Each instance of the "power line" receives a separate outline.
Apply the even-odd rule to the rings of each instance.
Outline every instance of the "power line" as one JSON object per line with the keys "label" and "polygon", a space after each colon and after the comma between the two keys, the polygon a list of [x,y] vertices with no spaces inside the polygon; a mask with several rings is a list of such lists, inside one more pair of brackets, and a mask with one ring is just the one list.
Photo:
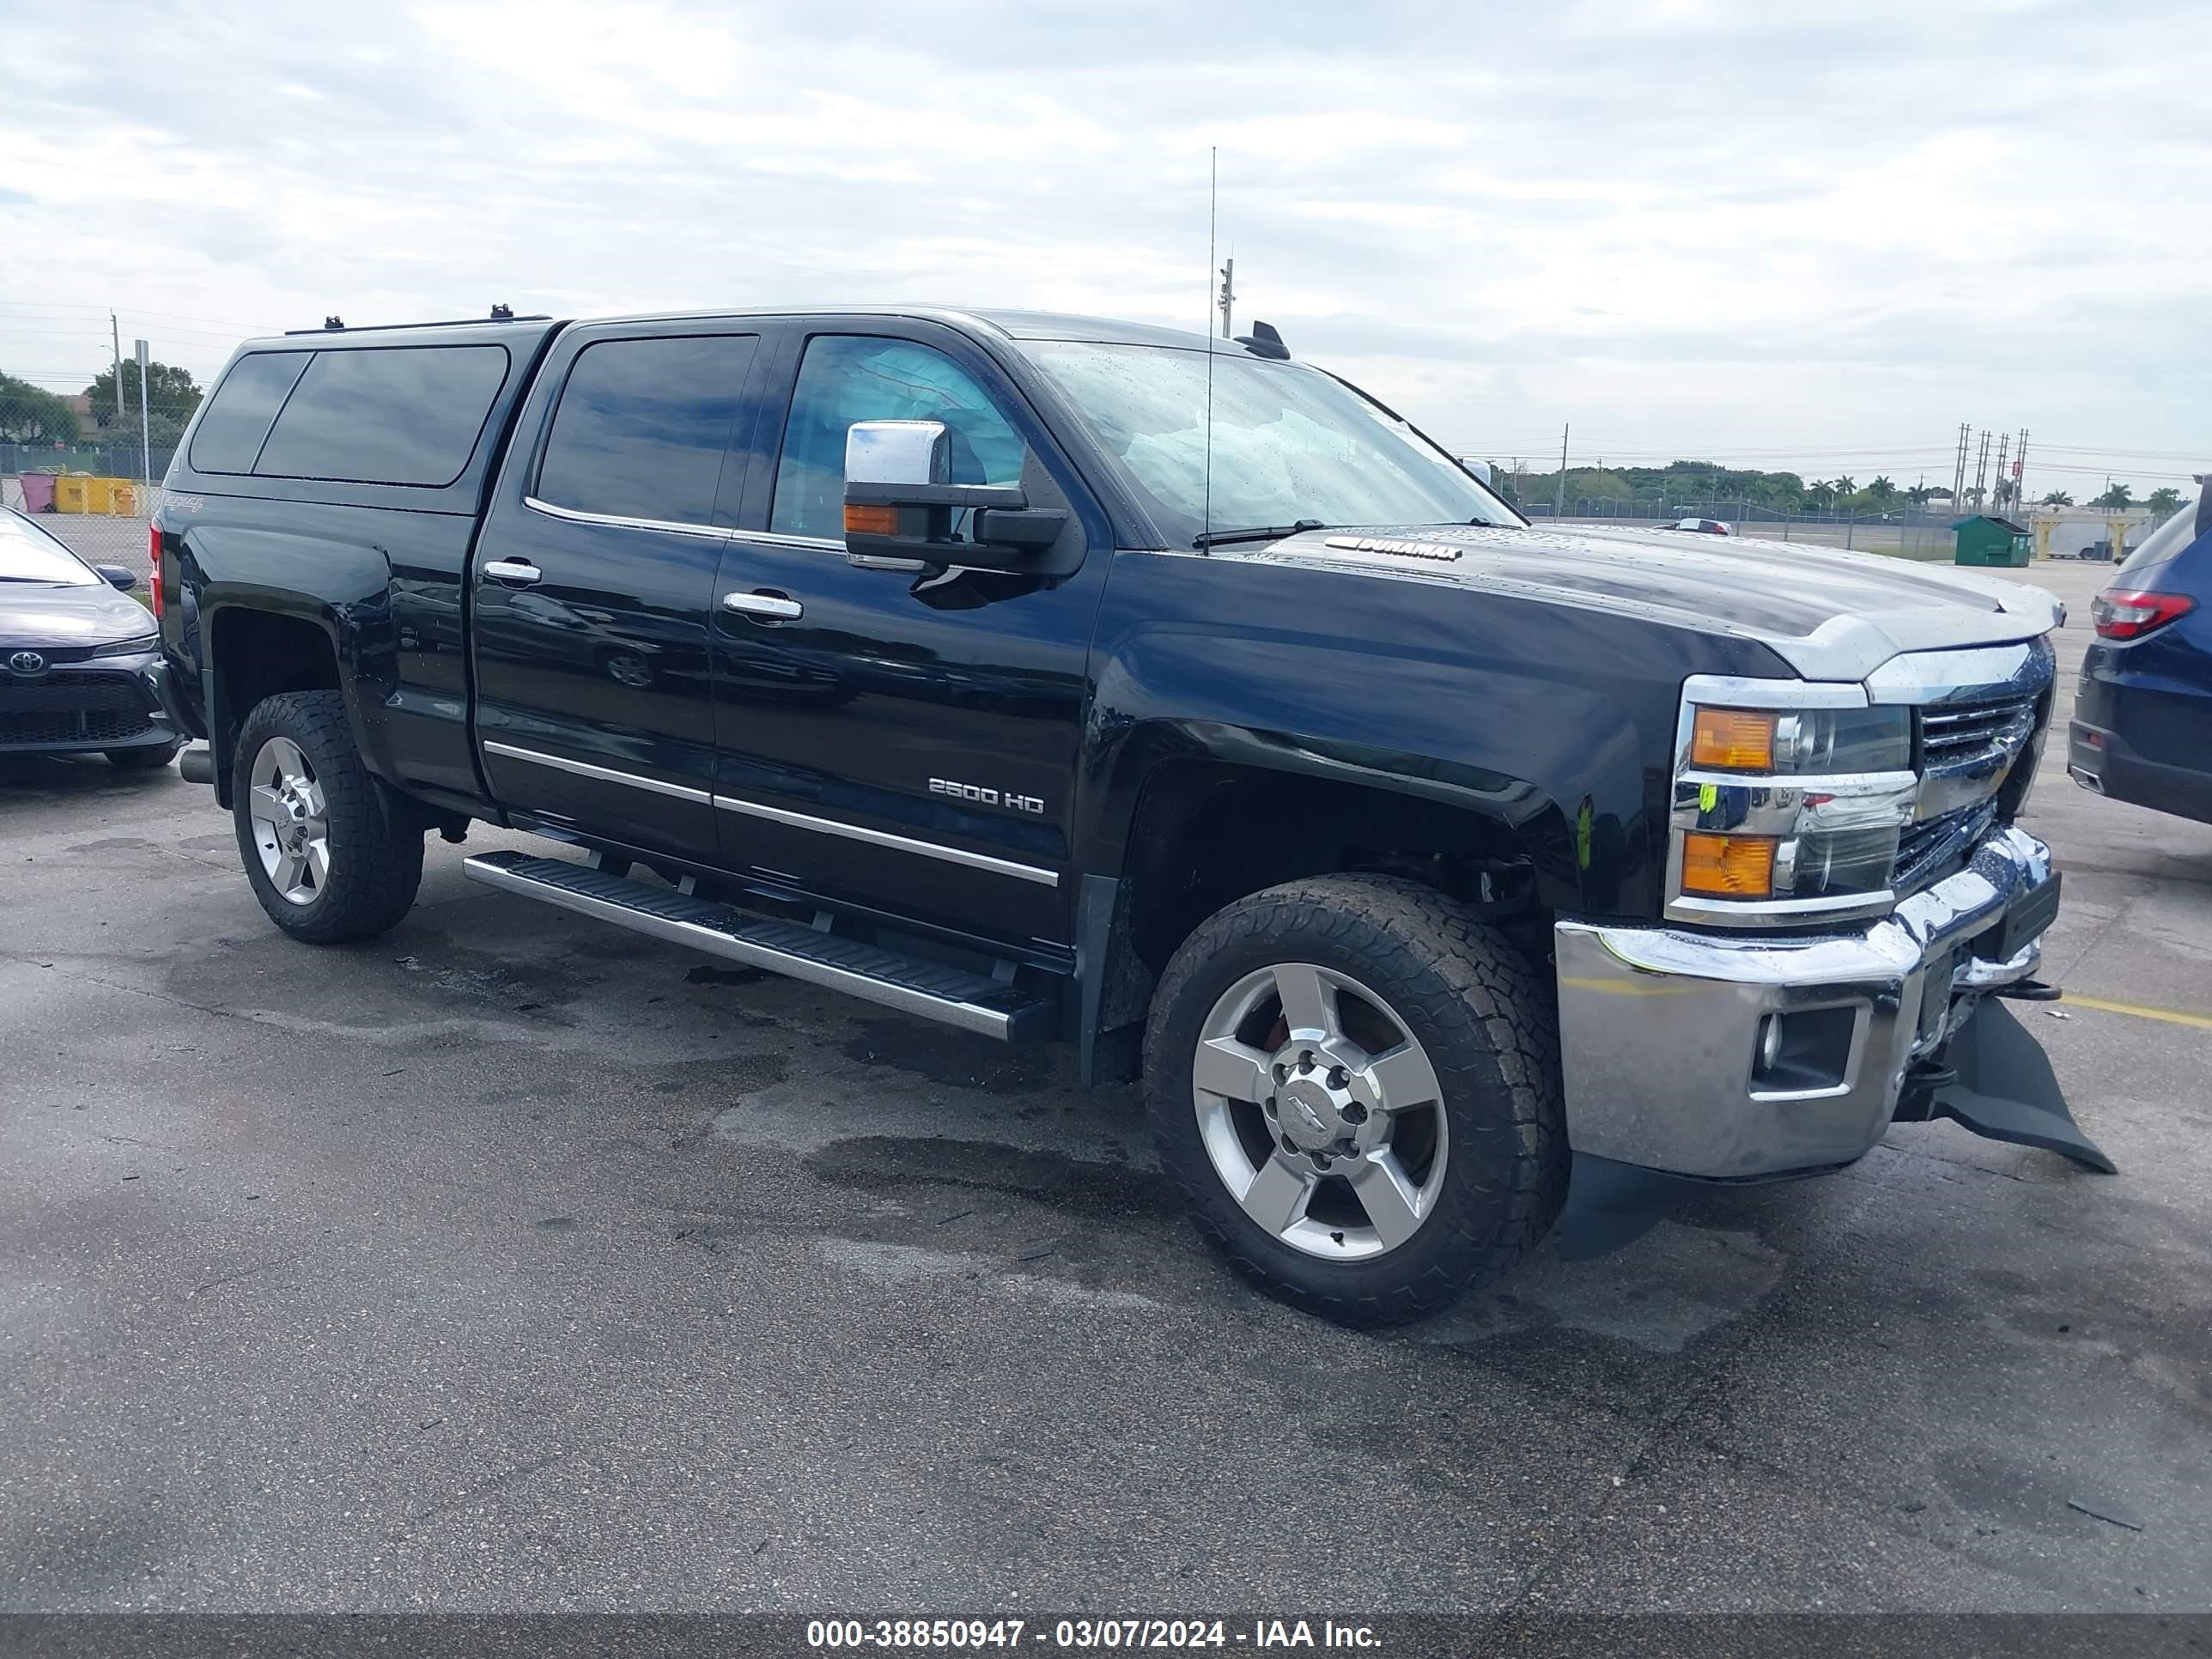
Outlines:
{"label": "power line", "polygon": [[[137,317],[158,317],[174,321],[212,323],[223,329],[234,328],[252,334],[280,332],[280,325],[216,319],[188,313],[173,313],[134,307],[119,307],[120,313]],[[74,302],[0,300],[0,308],[12,309],[27,308],[58,313],[82,313],[95,319],[104,318],[111,307],[105,306],[89,306]]]}

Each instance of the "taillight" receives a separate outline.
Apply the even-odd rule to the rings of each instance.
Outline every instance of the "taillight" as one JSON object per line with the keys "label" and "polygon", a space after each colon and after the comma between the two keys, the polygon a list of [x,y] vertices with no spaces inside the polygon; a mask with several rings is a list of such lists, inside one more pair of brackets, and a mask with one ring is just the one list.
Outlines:
{"label": "taillight", "polygon": [[2091,612],[2095,632],[2101,638],[2125,641],[2138,639],[2176,620],[2193,609],[2197,601],[2188,596],[2144,591],[2110,589],[2098,594],[2093,601]]}
{"label": "taillight", "polygon": [[161,532],[157,524],[149,524],[149,559],[151,613],[157,622],[161,618],[163,611],[163,587],[161,567]]}

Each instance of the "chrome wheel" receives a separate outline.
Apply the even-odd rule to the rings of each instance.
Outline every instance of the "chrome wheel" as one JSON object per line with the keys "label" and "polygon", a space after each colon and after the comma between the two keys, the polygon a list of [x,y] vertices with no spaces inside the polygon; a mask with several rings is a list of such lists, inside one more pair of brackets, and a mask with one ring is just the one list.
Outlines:
{"label": "chrome wheel", "polygon": [[250,785],[246,809],[262,866],[272,888],[288,902],[302,906],[313,902],[328,886],[330,866],[328,816],[325,793],[301,749],[288,738],[270,737],[256,753],[249,772]]}
{"label": "chrome wheel", "polygon": [[1428,1055],[1405,1022],[1381,998],[1346,974],[1310,964],[1287,963],[1261,969],[1237,981],[1217,1000],[1201,1028],[1191,1068],[1194,1098],[1202,1141],[1218,1177],[1249,1217],[1279,1241],[1310,1255],[1340,1261],[1378,1257],[1407,1243],[1434,1212],[1447,1168],[1448,1135],[1439,1085]]}

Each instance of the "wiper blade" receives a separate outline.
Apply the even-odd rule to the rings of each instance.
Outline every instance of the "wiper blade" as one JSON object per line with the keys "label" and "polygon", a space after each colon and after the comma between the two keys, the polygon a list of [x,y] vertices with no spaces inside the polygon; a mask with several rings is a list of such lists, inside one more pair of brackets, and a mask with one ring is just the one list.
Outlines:
{"label": "wiper blade", "polygon": [[1238,527],[1206,532],[1194,538],[1194,545],[1200,549],[1240,543],[1279,539],[1299,533],[1329,528],[1320,520],[1301,520],[1286,526]]}

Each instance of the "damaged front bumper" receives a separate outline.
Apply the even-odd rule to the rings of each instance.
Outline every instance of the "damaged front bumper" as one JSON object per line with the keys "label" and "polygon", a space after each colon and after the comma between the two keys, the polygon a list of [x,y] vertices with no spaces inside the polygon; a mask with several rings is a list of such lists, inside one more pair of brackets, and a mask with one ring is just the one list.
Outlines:
{"label": "damaged front bumper", "polygon": [[[1577,1157],[1704,1180],[1761,1180],[1812,1174],[1856,1161],[1899,1119],[1950,1115],[1979,1133],[2053,1147],[2095,1167],[2111,1168],[2074,1127],[2046,1065],[2023,1063],[2022,1043],[2041,1061],[2035,1042],[2009,1020],[2018,1041],[1953,1042],[1988,994],[2031,980],[2040,961],[2039,936],[2056,913],[2058,883],[2047,846],[2014,827],[1985,836],[1965,869],[1899,902],[1890,915],[1862,927],[1814,935],[1756,936],[1567,921],[1556,924],[1555,945],[1569,1140]],[[1979,1074],[1984,1051],[2002,1052],[2001,1077]]]}

